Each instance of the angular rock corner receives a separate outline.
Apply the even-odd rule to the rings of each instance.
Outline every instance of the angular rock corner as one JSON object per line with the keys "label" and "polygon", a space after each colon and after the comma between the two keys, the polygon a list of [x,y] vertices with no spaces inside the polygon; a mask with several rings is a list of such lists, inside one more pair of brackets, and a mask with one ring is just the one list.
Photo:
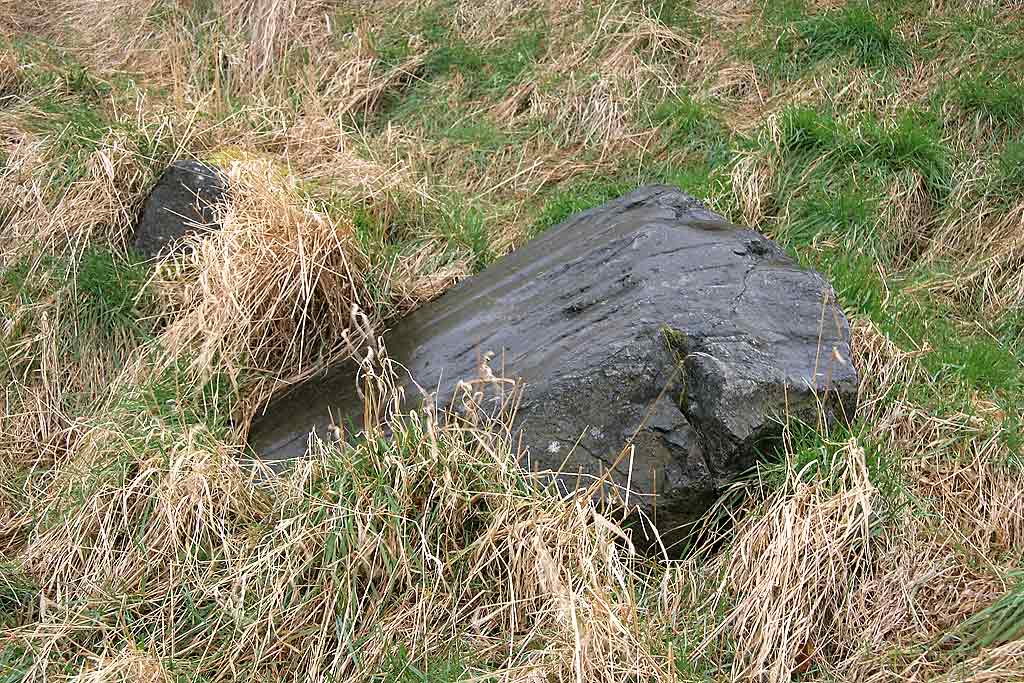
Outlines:
{"label": "angular rock corner", "polygon": [[[567,487],[588,486],[611,467],[608,484],[618,488],[656,526],[667,546],[681,538],[681,529],[711,507],[721,489],[754,464],[761,443],[779,436],[785,416],[816,424],[822,412],[831,421],[853,418],[859,378],[851,362],[849,325],[822,275],[798,266],[778,245],[751,230],[731,225],[686,194],[672,187],[647,186],[597,208],[579,213],[397,323],[385,337],[386,348],[420,386],[436,387],[439,406],[451,401],[459,379],[476,377],[479,357],[492,351],[503,365],[505,377],[522,379],[526,388],[514,423],[527,449],[527,467],[555,471]],[[303,456],[310,430],[328,439],[331,416],[359,416],[352,367],[346,365],[299,387],[272,403],[253,426],[249,443],[261,458],[272,461]],[[633,456],[616,460],[630,439],[634,445]],[[418,395],[410,380],[405,396]]]}
{"label": "angular rock corner", "polygon": [[135,231],[134,244],[135,250],[148,259],[175,252],[182,247],[183,239],[200,230],[212,227],[215,220],[214,206],[223,200],[228,190],[226,177],[216,167],[197,161],[180,160],[172,163],[161,176],[148,195]]}

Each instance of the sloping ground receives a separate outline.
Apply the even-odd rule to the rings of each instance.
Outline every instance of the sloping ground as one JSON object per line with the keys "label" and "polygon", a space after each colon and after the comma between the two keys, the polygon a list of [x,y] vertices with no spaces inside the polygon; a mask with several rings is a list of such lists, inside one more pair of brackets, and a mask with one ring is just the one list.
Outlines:
{"label": "sloping ground", "polygon": [[[1018,577],[1024,546],[1024,465],[1020,457],[1024,271],[1024,9],[1016,3],[893,0],[862,4],[784,0],[580,2],[549,0],[335,2],[187,0],[0,2],[0,383],[0,681],[484,680],[1015,681],[1024,677],[1024,591]],[[319,445],[314,458],[282,476],[239,465],[247,420],[275,389],[349,352],[365,358],[371,414],[394,397],[385,359],[365,351],[388,323],[562,218],[648,181],[671,182],[779,241],[832,279],[852,320],[863,383],[860,420],[839,434],[792,425],[784,457],[723,498],[714,551],[668,566],[631,554],[612,515],[546,491],[517,471],[511,440],[499,422],[439,425],[431,415],[407,416],[352,449]],[[152,267],[128,254],[132,225],[149,185],[169,160],[185,155],[218,162],[244,190],[220,212],[224,229],[187,256]]]}

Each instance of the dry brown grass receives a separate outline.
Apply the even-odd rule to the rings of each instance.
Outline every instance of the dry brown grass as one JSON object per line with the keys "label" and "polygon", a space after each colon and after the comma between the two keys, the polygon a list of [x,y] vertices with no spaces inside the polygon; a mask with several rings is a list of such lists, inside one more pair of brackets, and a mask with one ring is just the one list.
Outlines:
{"label": "dry brown grass", "polygon": [[42,23],[40,19],[44,13],[41,4],[41,0],[0,0],[0,37],[15,37],[31,31],[38,30]]}
{"label": "dry brown grass", "polygon": [[[945,443],[923,445],[930,458],[906,457],[904,479],[912,488],[911,497],[897,507],[869,481],[863,450],[854,441],[842,445],[831,472],[808,481],[790,467],[791,483],[757,508],[752,517],[740,524],[728,551],[697,576],[722,578],[710,603],[697,603],[696,609],[725,608],[725,615],[702,645],[705,655],[718,660],[735,651],[730,681],[789,681],[793,675],[818,672],[809,679],[854,681],[929,680],[952,666],[938,644],[945,635],[1007,590],[1006,574],[1014,568],[1012,548],[1018,548],[1020,474],[994,466],[991,458],[979,457],[973,464],[957,466],[949,461]],[[1011,679],[1017,664],[1003,658],[991,671]],[[934,418],[917,415],[919,422],[935,422]]]}
{"label": "dry brown grass", "polygon": [[970,681],[974,683],[1007,683],[1021,679],[1024,675],[1024,651],[1019,640],[983,652],[964,662],[952,671],[946,672],[939,670],[935,679],[937,683],[952,683],[956,681]]}
{"label": "dry brown grass", "polygon": [[[673,80],[669,64],[674,61],[685,62],[695,48],[691,39],[646,17],[638,16],[613,4],[602,12],[594,24],[585,30],[566,31],[565,44],[540,64],[534,77],[521,85],[491,111],[494,116],[507,125],[515,126],[520,121],[540,120],[545,122],[560,135],[555,141],[558,147],[582,146],[601,150],[602,156],[633,147],[645,148],[650,145],[653,131],[639,129],[632,124],[634,114],[653,91],[669,89]],[[565,24],[576,25],[562,18]]]}
{"label": "dry brown grass", "polygon": [[998,434],[990,436],[982,433],[972,437],[962,461],[954,462],[935,457],[914,462],[919,493],[934,501],[935,509],[955,535],[955,540],[983,557],[1015,552],[1024,538],[1024,519],[1021,514],[1023,476],[1006,462],[1008,454],[999,446]]}
{"label": "dry brown grass", "polygon": [[[508,661],[508,679],[618,680],[627,675],[667,681],[664,657],[651,649],[650,634],[634,603],[638,587],[630,554],[615,544],[620,533],[583,498],[563,499],[542,494],[517,467],[510,434],[498,424],[437,423],[432,415],[385,422],[390,438],[348,454],[318,443],[312,456],[286,477],[245,473],[233,452],[201,428],[183,429],[148,415],[113,407],[82,436],[74,453],[55,466],[52,481],[32,506],[46,523],[34,528],[22,557],[26,567],[44,586],[47,605],[34,624],[9,631],[9,637],[32,647],[38,658],[29,675],[40,675],[74,649],[97,650],[91,613],[112,615],[108,593],[144,584],[147,588],[127,609],[158,636],[147,653],[130,654],[113,639],[109,655],[91,655],[96,671],[145,668],[155,676],[164,675],[157,662],[203,654],[200,673],[212,680],[232,680],[243,671],[319,680],[327,671],[355,680],[367,680],[402,643],[416,659],[456,636],[472,644],[483,660]],[[200,639],[181,609],[185,599],[218,606],[216,621],[204,623]],[[392,380],[367,367],[383,403],[392,403]],[[542,649],[523,648],[540,636],[548,644]],[[136,535],[139,517],[147,519],[142,536]],[[358,667],[351,644],[360,640]]]}
{"label": "dry brown grass", "polygon": [[[657,157],[657,132],[642,118],[650,103],[685,88],[720,105],[732,131],[778,133],[772,116],[791,103],[886,116],[928,95],[947,61],[908,69],[897,97],[881,90],[866,74],[824,67],[781,87],[730,54],[727,37],[760,17],[752,2],[697,3],[697,13],[718,28],[700,39],[662,25],[621,2],[604,5],[593,21],[586,2],[459,3],[454,29],[472,45],[495,46],[531,11],[545,13],[551,34],[531,72],[503,97],[469,102],[459,73],[437,83],[437,95],[511,134],[545,128],[473,165],[471,147],[398,123],[374,131],[354,128],[419,78],[426,59],[420,51],[389,68],[374,50],[372,36],[419,3],[391,2],[360,8],[351,36],[340,36],[324,2],[229,0],[204,52],[195,49],[197,29],[173,13],[163,25],[149,21],[150,1],[61,0],[47,15],[19,2],[16,16],[0,1],[0,30],[46,29],[102,78],[127,70],[168,89],[168,98],[103,99],[103,114],[144,134],[168,155],[209,158],[229,171],[235,191],[218,212],[222,229],[154,270],[160,318],[155,341],[86,339],[78,354],[67,353],[78,313],[69,298],[1,301],[6,385],[0,406],[0,555],[38,585],[3,638],[32,652],[25,680],[168,680],[193,673],[211,680],[369,680],[386,676],[400,647],[415,665],[455,654],[478,676],[511,681],[731,680],[1020,681],[1020,642],[973,654],[955,670],[942,638],[1002,593],[1024,538],[1024,479],[1010,461],[996,403],[979,395],[970,415],[916,404],[909,389],[933,381],[920,361],[928,348],[908,349],[862,318],[854,323],[854,352],[863,376],[859,408],[866,433],[828,445],[836,454],[811,477],[794,452],[780,466],[785,482],[767,491],[751,482],[716,555],[657,567],[634,555],[615,524],[584,495],[561,497],[520,472],[506,421],[440,420],[436,414],[395,417],[393,371],[375,343],[386,312],[410,312],[472,271],[429,222],[447,192],[484,202],[492,250],[501,255],[520,241],[538,194],[573,178],[612,175],[632,155]],[[86,244],[121,251],[130,239],[134,215],[163,161],[140,158],[128,132],[111,130],[86,157],[83,174],[58,194],[51,183],[59,154],[49,133],[25,125],[44,93],[26,92],[7,53],[0,60],[0,92],[27,98],[0,112],[0,196],[11,217],[0,239],[0,266],[44,253],[67,256],[72,274]],[[909,172],[891,178],[878,220],[909,261],[954,260],[963,267],[934,290],[965,303],[982,295],[993,318],[1021,301],[1020,206],[1004,207],[984,187],[982,166],[958,179],[947,213],[937,214],[920,176]],[[276,389],[345,354],[362,360],[377,430],[359,447],[315,442],[312,456],[283,474],[241,464],[245,418]],[[747,223],[779,232],[789,218],[772,193],[786,160],[772,146],[743,152],[728,169],[737,210]],[[241,384],[230,424],[202,383],[223,373]],[[356,236],[355,209],[373,216],[380,234]],[[174,397],[158,401],[152,386],[170,373]],[[419,237],[382,259],[403,229]],[[299,68],[289,58],[299,49],[311,50],[311,63]],[[895,484],[876,472],[880,456],[895,470]]]}
{"label": "dry brown grass", "polygon": [[911,266],[925,249],[937,218],[935,205],[924,177],[917,171],[908,169],[900,173],[890,182],[880,203],[879,215],[876,221],[876,229],[886,236],[893,259],[893,264],[898,270]]}
{"label": "dry brown grass", "polygon": [[371,56],[356,57],[338,64],[320,63],[306,71],[305,78],[301,81],[306,99],[304,110],[312,116],[329,117],[336,121],[346,116],[357,114],[367,116],[375,109],[382,94],[416,77],[418,70],[422,67],[424,60],[423,55],[414,55],[381,75],[376,70],[379,66],[379,60]]}
{"label": "dry brown grass", "polygon": [[22,266],[28,290],[39,288],[45,293],[38,298],[27,293],[7,298],[14,290],[6,289],[0,312],[0,342],[3,346],[4,405],[0,415],[0,464],[11,483],[1,495],[6,520],[0,545],[19,546],[24,540],[22,533],[31,520],[21,504],[35,493],[33,485],[14,476],[29,466],[44,471],[63,456],[75,439],[76,427],[71,404],[75,401],[101,402],[134,343],[120,335],[106,340],[93,332],[81,318],[80,300],[74,288],[60,283],[73,282],[84,248],[101,244],[123,250],[143,188],[151,175],[126,147],[124,135],[110,133],[86,161],[87,176],[59,193],[52,192],[54,151],[48,140],[10,124],[4,140],[7,163],[0,175],[0,190],[5,198],[6,222],[0,242],[0,270]]}
{"label": "dry brown grass", "polygon": [[388,278],[393,284],[392,294],[396,305],[402,313],[410,312],[420,305],[436,298],[459,281],[472,273],[464,261],[453,261],[445,256],[444,250],[434,243],[428,242],[398,260]]}
{"label": "dry brown grass", "polygon": [[[49,175],[45,166],[46,142],[37,138],[14,126],[10,126],[3,132],[3,149],[7,162],[0,174],[0,191],[4,195],[7,215],[4,235],[0,237],[1,253],[5,263],[22,242],[16,237],[20,221],[29,222],[46,218],[42,194],[45,190]],[[23,230],[27,233],[30,228],[26,226]]]}
{"label": "dry brown grass", "polygon": [[[7,261],[28,249],[40,249],[76,258],[88,244],[104,244],[123,251],[130,238],[136,216],[146,192],[155,178],[155,160],[140,156],[136,135],[145,137],[153,148],[173,142],[179,156],[190,142],[187,129],[183,134],[159,118],[140,122],[141,128],[133,134],[124,129],[111,129],[95,142],[93,150],[82,161],[83,173],[68,184],[62,176],[61,149],[54,144],[50,135],[35,134],[12,122],[18,117],[46,117],[29,106],[5,119],[11,123],[4,140],[9,160],[0,177],[0,191],[10,198],[8,223],[0,240],[0,258]],[[138,115],[139,111],[113,113],[120,120]]]}
{"label": "dry brown grass", "polygon": [[[952,260],[960,264],[950,278],[932,284],[933,291],[941,292],[961,304],[974,305],[982,301],[987,315],[994,317],[1016,308],[1024,298],[1024,261],[1021,256],[1024,245],[1024,203],[1017,203],[1009,207],[1003,206],[999,197],[987,197],[977,201],[964,200],[958,203],[961,208],[958,215],[950,216],[939,228],[924,258],[945,261]],[[971,192],[970,185],[960,187],[959,192]]]}
{"label": "dry brown grass", "polygon": [[859,391],[858,410],[871,424],[882,421],[894,405],[905,405],[908,401],[908,393],[915,384],[924,380],[925,372],[919,361],[925,352],[925,349],[911,350],[903,349],[869,320],[859,319],[852,324],[852,348],[855,363],[862,375],[862,381]]}
{"label": "dry brown grass", "polygon": [[20,82],[19,61],[16,55],[5,50],[0,52],[0,103],[6,103],[7,98],[13,98],[17,91]]}
{"label": "dry brown grass", "polygon": [[738,654],[731,671],[735,680],[787,681],[821,659],[829,661],[850,644],[844,629],[852,595],[849,589],[869,575],[874,548],[872,528],[877,522],[877,493],[868,476],[863,450],[855,443],[846,444],[833,471],[825,475],[839,482],[840,492],[831,492],[826,484],[799,482],[800,472],[790,472],[794,479],[775,499],[767,502],[764,514],[737,529],[732,551],[716,560],[723,578],[714,607],[729,601],[728,615],[710,636],[711,640],[730,632]]}
{"label": "dry brown grass", "polygon": [[[523,18],[542,10],[545,5],[555,4],[540,0],[529,1],[517,0],[499,0],[493,3],[459,2],[454,15],[456,27],[460,36],[469,44],[485,46],[491,45],[501,40],[509,29],[518,27]],[[564,26],[567,18],[573,15],[572,11],[551,16],[555,22]]]}
{"label": "dry brown grass", "polygon": [[155,37],[149,20],[158,4],[158,0],[115,0],[109,3],[92,0],[60,0],[32,7],[25,5],[23,12],[68,46],[78,50],[96,64],[112,69],[129,66],[139,52],[146,49],[152,49],[152,41]]}
{"label": "dry brown grass", "polygon": [[243,84],[251,87],[264,79],[285,56],[296,43],[314,47],[321,45],[326,36],[325,22],[332,3],[319,1],[311,2],[299,2],[295,0],[227,0],[221,4],[220,12],[229,31],[245,37],[246,43],[243,54],[237,56],[241,61],[239,73]]}
{"label": "dry brown grass", "polygon": [[731,173],[732,191],[739,204],[744,224],[756,228],[760,228],[765,217],[765,208],[770,196],[777,163],[771,155],[756,152],[742,155],[734,165]]}
{"label": "dry brown grass", "polygon": [[318,356],[353,330],[350,313],[355,304],[373,310],[362,285],[366,259],[355,242],[352,221],[326,215],[296,199],[288,185],[296,180],[263,161],[233,162],[227,171],[233,198],[218,211],[217,220],[221,228],[209,237],[198,237],[188,257],[174,263],[173,278],[158,284],[165,293],[169,323],[159,342],[173,357],[188,353],[194,358],[193,367],[204,375],[224,370],[236,381],[244,370],[274,373],[305,373]]}
{"label": "dry brown grass", "polygon": [[75,678],[76,683],[170,683],[173,679],[173,675],[161,661],[152,655],[142,652],[135,648],[126,648],[117,654],[108,654],[91,658],[84,668]]}

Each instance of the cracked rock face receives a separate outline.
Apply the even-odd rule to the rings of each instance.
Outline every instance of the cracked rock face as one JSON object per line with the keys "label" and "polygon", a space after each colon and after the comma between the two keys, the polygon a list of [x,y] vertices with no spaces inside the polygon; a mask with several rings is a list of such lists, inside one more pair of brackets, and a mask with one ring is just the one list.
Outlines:
{"label": "cracked rock face", "polygon": [[[781,422],[787,415],[816,425],[822,410],[828,420],[852,418],[859,378],[851,362],[849,328],[828,283],[818,274],[800,267],[777,245],[751,230],[732,226],[674,187],[650,186],[573,217],[397,323],[384,339],[388,351],[422,387],[436,388],[438,405],[450,402],[459,380],[477,377],[481,355],[495,353],[491,366],[526,384],[515,424],[527,449],[523,464],[533,470],[552,470],[567,487],[588,486],[610,468],[603,496],[615,492],[654,524],[668,546],[681,536],[681,529],[709,508],[722,488],[752,466],[762,445],[781,434]],[[328,439],[331,415],[358,415],[353,369],[345,364],[277,399],[254,424],[249,443],[263,459],[278,460],[302,456],[311,429]],[[405,395],[419,395],[410,380]]]}
{"label": "cracked rock face", "polygon": [[226,178],[214,167],[197,161],[175,161],[167,168],[148,195],[135,231],[134,248],[147,259],[172,252],[181,247],[184,238],[202,229],[212,229],[215,219],[214,205],[222,200],[227,190]]}

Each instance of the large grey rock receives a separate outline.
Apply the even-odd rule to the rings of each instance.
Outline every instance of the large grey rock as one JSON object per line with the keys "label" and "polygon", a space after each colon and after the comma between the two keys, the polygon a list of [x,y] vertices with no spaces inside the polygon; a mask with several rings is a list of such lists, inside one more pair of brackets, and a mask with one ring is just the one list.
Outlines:
{"label": "large grey rock", "polygon": [[[449,402],[460,379],[476,377],[480,356],[494,351],[494,365],[525,382],[523,401],[516,418],[532,469],[557,470],[567,486],[586,486],[612,466],[610,482],[645,514],[671,543],[681,527],[707,510],[723,487],[753,465],[762,443],[780,435],[785,415],[816,423],[820,406],[829,420],[853,415],[858,375],[850,363],[849,328],[827,282],[819,274],[801,268],[774,243],[751,230],[732,226],[677,189],[650,185],[597,208],[578,214],[399,322],[384,338],[390,356],[406,367],[419,385],[437,390],[438,404]],[[311,429],[328,439],[331,417],[358,416],[352,366],[342,366],[276,400],[253,426],[249,443],[261,458],[272,460],[302,456]],[[617,458],[632,437],[632,457]],[[419,394],[408,381],[407,396]]]}
{"label": "large grey rock", "polygon": [[145,201],[142,214],[136,228],[134,243],[135,249],[147,258],[170,253],[180,248],[183,238],[199,230],[213,225],[215,220],[214,206],[223,199],[227,189],[226,180],[221,172],[214,167],[197,161],[174,161],[156,183]]}

